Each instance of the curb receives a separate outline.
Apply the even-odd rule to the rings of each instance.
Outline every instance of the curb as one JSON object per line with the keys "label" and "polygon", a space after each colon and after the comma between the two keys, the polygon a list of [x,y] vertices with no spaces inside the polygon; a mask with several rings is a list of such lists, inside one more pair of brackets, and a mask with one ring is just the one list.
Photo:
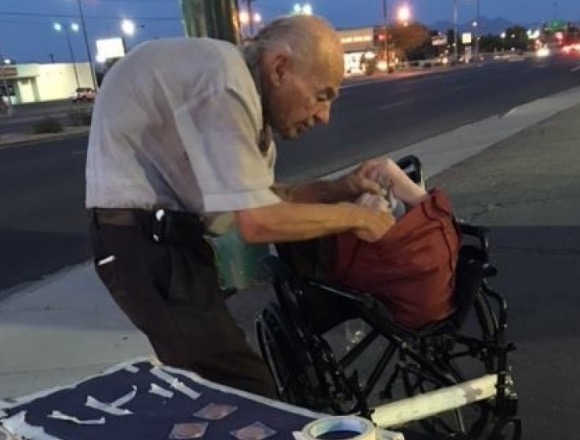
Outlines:
{"label": "curb", "polygon": [[66,131],[58,133],[31,135],[24,135],[20,138],[13,140],[0,141],[0,149],[37,144],[49,141],[57,141],[72,138],[86,136],[89,132],[89,127],[82,128],[82,129]]}

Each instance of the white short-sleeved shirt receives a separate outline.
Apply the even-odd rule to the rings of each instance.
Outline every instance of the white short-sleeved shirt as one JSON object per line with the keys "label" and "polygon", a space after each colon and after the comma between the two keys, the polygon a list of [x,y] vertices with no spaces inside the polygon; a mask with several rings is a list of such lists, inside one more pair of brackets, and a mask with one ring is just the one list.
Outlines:
{"label": "white short-sleeved shirt", "polygon": [[261,100],[250,72],[239,49],[227,42],[202,38],[153,40],[134,49],[108,72],[96,99],[89,140],[86,173],[86,207],[155,209],[160,208],[188,211],[210,218],[216,213],[230,212],[274,204],[281,201],[271,190],[276,150],[273,141],[265,151],[260,151],[259,142],[263,127]]}

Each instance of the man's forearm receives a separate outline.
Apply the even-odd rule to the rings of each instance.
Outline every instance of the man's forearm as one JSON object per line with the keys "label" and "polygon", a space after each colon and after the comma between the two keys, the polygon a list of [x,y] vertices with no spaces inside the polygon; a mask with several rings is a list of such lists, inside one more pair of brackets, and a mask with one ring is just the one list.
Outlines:
{"label": "man's forearm", "polygon": [[346,187],[338,181],[325,181],[321,180],[311,182],[292,185],[293,184],[275,184],[272,189],[283,201],[294,203],[320,203],[324,204],[350,200],[352,196]]}
{"label": "man's forearm", "polygon": [[238,227],[244,240],[251,243],[265,243],[306,240],[323,236],[340,233],[354,228],[364,228],[368,219],[365,215],[370,216],[366,210],[353,204],[345,203],[328,205],[320,204],[297,204],[284,202],[279,204],[237,212],[236,217]]}

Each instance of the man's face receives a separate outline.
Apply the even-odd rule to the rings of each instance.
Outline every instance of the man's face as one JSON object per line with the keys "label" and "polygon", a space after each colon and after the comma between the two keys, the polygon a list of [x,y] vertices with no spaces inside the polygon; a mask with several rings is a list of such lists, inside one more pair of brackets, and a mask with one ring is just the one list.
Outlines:
{"label": "man's face", "polygon": [[330,117],[331,102],[338,96],[338,91],[343,78],[343,72],[342,63],[334,63],[335,65],[310,69],[310,72],[302,72],[289,69],[283,72],[282,78],[279,86],[270,90],[268,102],[268,111],[269,121],[273,128],[284,138],[293,139],[310,129],[316,124],[328,124]]}

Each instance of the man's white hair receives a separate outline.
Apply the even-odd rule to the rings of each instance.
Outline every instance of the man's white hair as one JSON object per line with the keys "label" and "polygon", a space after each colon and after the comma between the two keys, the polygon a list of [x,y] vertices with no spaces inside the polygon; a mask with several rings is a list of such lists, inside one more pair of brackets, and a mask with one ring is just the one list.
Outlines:
{"label": "man's white hair", "polygon": [[248,65],[253,66],[257,65],[263,53],[270,50],[284,50],[291,58],[294,64],[300,69],[310,70],[316,58],[320,42],[320,34],[313,29],[312,23],[317,22],[330,30],[332,27],[327,21],[319,17],[313,16],[291,16],[277,19],[271,22],[261,30],[255,37],[248,41],[244,47],[244,54]]}

